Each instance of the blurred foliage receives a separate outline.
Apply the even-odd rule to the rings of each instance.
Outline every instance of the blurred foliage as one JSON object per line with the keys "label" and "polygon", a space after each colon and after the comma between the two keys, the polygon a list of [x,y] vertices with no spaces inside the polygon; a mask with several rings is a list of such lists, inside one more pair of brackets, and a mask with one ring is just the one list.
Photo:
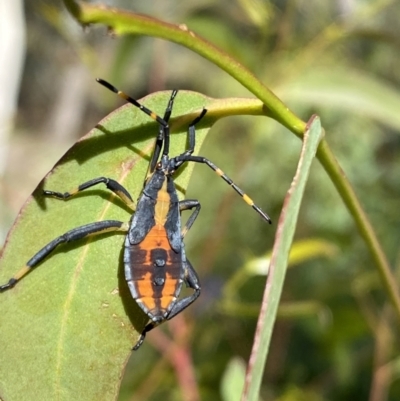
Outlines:
{"label": "blurred foliage", "polygon": [[[183,23],[232,55],[249,68],[305,121],[313,113],[320,115],[330,144],[360,198],[399,277],[400,260],[399,256],[400,140],[399,134],[400,74],[399,30],[400,4],[397,0],[277,1],[260,0],[167,2],[161,0],[135,3],[121,0],[107,3],[176,23]],[[299,240],[313,238],[334,245],[337,251],[326,256],[318,252],[288,271],[281,306],[307,302],[319,305],[277,321],[269,355],[261,400],[398,400],[400,396],[398,349],[398,327],[364,244],[325,173],[316,163],[309,181],[296,235]],[[44,175],[68,148],[120,102],[105,95],[93,78],[100,76],[114,83],[137,98],[154,91],[174,88],[195,90],[212,97],[249,96],[247,91],[209,62],[181,47],[164,41],[140,37],[115,39],[103,29],[80,28],[62,8],[50,1],[25,3],[28,45],[14,132],[10,138],[8,167],[0,181],[0,228],[3,240],[22,204]],[[224,389],[233,357],[247,360],[253,340],[256,318],[254,314],[233,313],[218,307],[227,285],[236,272],[267,253],[274,239],[274,226],[269,227],[250,211],[234,193],[203,166],[196,166],[187,196],[201,200],[203,210],[187,238],[187,251],[202,280],[203,295],[188,311],[150,334],[148,343],[132,357],[125,374],[120,400],[232,400]],[[276,221],[286,192],[294,173],[301,143],[275,122],[261,117],[232,117],[216,124],[201,153],[217,163]],[[258,306],[263,293],[265,276],[248,277],[237,290],[235,302]],[[159,345],[168,334],[180,347],[180,351],[166,353]],[[259,188],[268,189],[270,196],[266,203],[257,197]],[[194,369],[197,385],[182,376],[182,372]]]}

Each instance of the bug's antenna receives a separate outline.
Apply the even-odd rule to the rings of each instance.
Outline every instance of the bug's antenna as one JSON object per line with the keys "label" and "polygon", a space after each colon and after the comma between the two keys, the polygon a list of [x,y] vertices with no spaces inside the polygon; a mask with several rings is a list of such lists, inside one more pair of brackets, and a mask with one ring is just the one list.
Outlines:
{"label": "bug's antenna", "polygon": [[136,100],[124,92],[119,90],[111,84],[108,82],[100,78],[96,78],[96,81],[111,91],[115,93],[120,97],[124,99],[135,106],[141,110],[146,114],[156,121],[166,129],[169,129],[169,126],[167,122],[162,118],[152,111],[141,104]]}

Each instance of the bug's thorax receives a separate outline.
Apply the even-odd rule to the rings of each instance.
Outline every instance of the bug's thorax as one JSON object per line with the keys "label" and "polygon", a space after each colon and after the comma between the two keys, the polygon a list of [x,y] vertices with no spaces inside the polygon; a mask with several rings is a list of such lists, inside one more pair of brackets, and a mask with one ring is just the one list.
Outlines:
{"label": "bug's thorax", "polygon": [[162,185],[157,194],[155,209],[155,222],[156,226],[164,226],[167,219],[167,215],[170,207],[170,195],[167,190],[167,176],[164,175],[164,179]]}
{"label": "bug's thorax", "polygon": [[164,227],[170,207],[171,203],[171,196],[170,192],[168,188],[168,183],[171,179],[172,174],[174,171],[173,162],[167,155],[163,155],[160,160],[156,165],[155,170],[152,174],[152,180],[153,182],[157,181],[156,187],[158,188],[155,199],[156,202],[155,207],[154,215],[155,223],[159,228]]}

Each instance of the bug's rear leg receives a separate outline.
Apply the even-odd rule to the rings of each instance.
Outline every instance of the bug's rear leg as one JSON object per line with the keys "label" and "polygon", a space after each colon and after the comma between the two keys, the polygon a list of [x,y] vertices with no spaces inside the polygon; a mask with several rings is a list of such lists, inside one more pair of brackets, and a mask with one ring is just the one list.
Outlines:
{"label": "bug's rear leg", "polygon": [[201,292],[201,288],[198,275],[191,264],[189,260],[184,261],[184,281],[187,287],[192,288],[194,291],[192,295],[188,296],[177,301],[173,307],[167,318],[167,321],[180,313],[191,304],[199,297]]}
{"label": "bug's rear leg", "polygon": [[179,204],[180,211],[195,209],[189,217],[184,227],[182,228],[181,233],[182,240],[190,229],[196,219],[197,218],[201,208],[201,204],[198,200],[186,199],[187,200],[180,201]]}
{"label": "bug's rear leg", "polygon": [[62,193],[48,190],[44,190],[44,195],[53,197],[64,200],[69,198],[84,190],[99,184],[104,183],[108,189],[115,193],[127,206],[134,210],[134,202],[129,192],[120,184],[116,181],[110,178],[104,177],[99,177],[88,181],[82,184],[68,192]]}
{"label": "bug's rear leg", "polygon": [[[190,262],[187,259],[184,263],[184,280],[187,286],[193,289],[194,293],[190,296],[181,299],[177,301],[168,315],[167,320],[169,320],[181,312],[196,300],[200,296],[201,289],[198,276]],[[142,345],[145,339],[147,333],[164,321],[164,319],[160,319],[159,321],[152,321],[146,325],[142,332],[140,337],[135,345],[132,349],[135,351]]]}
{"label": "bug's rear leg", "polygon": [[92,223],[79,227],[75,228],[56,238],[49,243],[39,251],[28,261],[26,265],[17,272],[6,284],[0,285],[0,292],[4,291],[13,287],[17,282],[50,254],[52,253],[57,246],[63,243],[79,240],[92,235],[96,235],[108,232],[118,231],[127,232],[130,224],[114,220],[106,220],[103,221]]}
{"label": "bug's rear leg", "polygon": [[134,346],[133,346],[132,350],[135,351],[140,348],[144,341],[147,333],[148,332],[150,331],[164,321],[162,320],[158,321],[160,322],[156,322],[152,321],[146,325],[141,334],[138,340]]}

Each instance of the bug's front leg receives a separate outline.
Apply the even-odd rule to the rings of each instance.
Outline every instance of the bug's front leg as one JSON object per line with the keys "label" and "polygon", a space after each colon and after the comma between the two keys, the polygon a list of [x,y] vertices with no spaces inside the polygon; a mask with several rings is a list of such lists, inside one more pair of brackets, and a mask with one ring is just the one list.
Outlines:
{"label": "bug's front leg", "polygon": [[45,196],[51,196],[55,198],[65,200],[75,195],[84,190],[92,187],[102,183],[106,185],[107,189],[111,190],[114,193],[130,208],[134,211],[134,202],[128,190],[116,181],[110,178],[104,177],[98,177],[83,183],[68,192],[63,193],[49,190],[44,190],[43,192]]}

